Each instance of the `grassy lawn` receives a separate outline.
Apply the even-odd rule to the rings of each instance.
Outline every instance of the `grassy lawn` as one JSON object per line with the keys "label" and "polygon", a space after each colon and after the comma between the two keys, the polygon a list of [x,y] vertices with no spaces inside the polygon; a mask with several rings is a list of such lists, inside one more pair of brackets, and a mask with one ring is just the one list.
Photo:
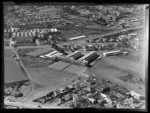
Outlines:
{"label": "grassy lawn", "polygon": [[[136,76],[139,73],[135,72],[133,71],[135,70],[131,70],[134,68],[127,67],[128,65],[131,66],[128,63],[130,62],[124,62],[126,61],[123,62],[116,59],[109,60],[104,58],[100,60],[93,66],[93,67],[88,70],[88,72],[89,72],[96,75],[99,78],[104,78],[109,80],[113,82],[123,86],[130,89],[137,91],[139,93],[143,94],[143,93],[145,90],[145,85],[141,85],[136,83],[134,84],[122,81],[123,80],[118,79],[118,77],[122,76],[126,76],[129,72]],[[139,89],[140,86],[143,89]],[[128,70],[126,69],[130,69],[130,70]],[[110,63],[111,62],[113,63]]]}
{"label": "grassy lawn", "polygon": [[4,83],[9,83],[23,80],[27,80],[27,79],[26,75],[22,72],[21,68],[17,63],[12,57],[13,51],[11,50],[4,50],[4,57],[5,55],[4,59],[5,57],[4,62],[4,75],[5,75],[4,79]]}
{"label": "grassy lawn", "polygon": [[28,48],[24,49],[20,49],[18,52],[19,56],[25,56],[27,54],[25,53],[31,52],[37,49],[38,48]]}
{"label": "grassy lawn", "polygon": [[76,76],[75,74],[69,74],[61,71],[57,71],[52,69],[46,68],[27,68],[27,69],[35,81],[37,81],[39,84],[40,85],[45,87],[50,86],[54,86],[62,83],[65,82],[65,81],[70,79]]}
{"label": "grassy lawn", "polygon": [[133,61],[124,59],[123,58],[113,57],[106,57],[105,60],[108,64],[113,65],[121,69],[125,70],[129,70],[134,72],[137,73],[136,75],[144,79],[145,77],[145,73],[144,75],[145,70],[144,72],[145,67],[144,62]]}
{"label": "grassy lawn", "polygon": [[24,56],[26,57],[20,57],[25,67],[33,68],[42,67],[46,67],[52,63],[54,62],[52,60],[48,60],[37,57],[37,58],[32,57],[28,56]]}

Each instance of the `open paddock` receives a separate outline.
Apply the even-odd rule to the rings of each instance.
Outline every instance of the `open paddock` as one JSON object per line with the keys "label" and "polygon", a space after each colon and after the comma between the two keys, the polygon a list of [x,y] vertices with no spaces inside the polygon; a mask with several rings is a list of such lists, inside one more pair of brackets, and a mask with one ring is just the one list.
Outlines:
{"label": "open paddock", "polygon": [[37,49],[33,51],[26,54],[26,55],[30,56],[37,57],[41,55],[49,53],[55,50],[51,49]]}
{"label": "open paddock", "polygon": [[35,81],[35,82],[44,87],[53,86],[60,84],[64,82],[66,82],[66,80],[68,80],[76,76],[76,74],[71,74],[60,71],[55,70],[48,68],[27,68],[27,69],[31,75],[32,77]]}
{"label": "open paddock", "polygon": [[25,74],[22,70],[20,65],[16,62],[14,58],[12,58],[12,55],[15,54],[11,49],[4,49],[4,83],[11,83],[24,80],[28,80],[27,76]]}
{"label": "open paddock", "polygon": [[69,66],[70,64],[70,63],[59,61],[57,62],[56,62],[48,66],[48,68],[54,69],[57,70],[61,70]]}
{"label": "open paddock", "polygon": [[103,58],[102,59],[97,62],[96,62],[94,66],[87,70],[87,72],[89,72],[96,75],[98,78],[102,78],[107,79],[115,83],[125,87],[129,89],[135,90],[137,92],[143,94],[144,91],[145,93],[145,85],[137,84],[138,83],[133,84],[128,82],[125,82],[119,79],[118,77],[123,76],[125,76],[129,74],[130,73],[131,73],[135,76],[138,76],[139,73],[136,71],[135,73],[136,68],[135,70],[134,67],[130,67],[133,66],[132,62],[130,66],[130,62],[124,61],[122,62],[121,60],[119,63],[119,59],[117,62],[117,59],[112,59],[112,62],[114,63],[110,63],[111,61],[107,59]]}
{"label": "open paddock", "polygon": [[73,65],[71,65],[63,70],[65,72],[75,74],[79,74],[83,72],[87,69],[85,66],[81,66],[72,64]]}
{"label": "open paddock", "polygon": [[141,77],[139,78],[145,79],[145,69],[144,71],[145,67],[144,63],[146,62],[141,62],[128,60],[124,58],[121,58],[113,56],[114,57],[107,57],[104,59],[108,64],[113,65],[116,67],[120,68],[120,69],[132,71],[136,73],[136,76]]}

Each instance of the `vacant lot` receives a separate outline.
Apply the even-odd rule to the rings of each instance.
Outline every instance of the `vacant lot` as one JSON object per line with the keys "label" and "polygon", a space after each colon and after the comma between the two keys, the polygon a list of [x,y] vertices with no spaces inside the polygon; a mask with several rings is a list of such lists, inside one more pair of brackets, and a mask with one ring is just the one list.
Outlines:
{"label": "vacant lot", "polygon": [[65,82],[65,81],[70,79],[74,77],[75,76],[77,75],[73,74],[69,74],[61,71],[57,71],[52,69],[46,68],[27,68],[27,69],[31,75],[32,77],[39,85],[47,87],[48,86],[54,86],[62,83]]}

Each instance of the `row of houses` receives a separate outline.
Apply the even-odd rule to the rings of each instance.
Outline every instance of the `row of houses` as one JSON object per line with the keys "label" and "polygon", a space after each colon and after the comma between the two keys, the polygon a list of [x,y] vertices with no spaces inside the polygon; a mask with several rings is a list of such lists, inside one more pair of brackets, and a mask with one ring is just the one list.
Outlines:
{"label": "row of houses", "polygon": [[[131,102],[134,109],[137,105],[136,101],[135,103],[135,99],[139,101],[140,103],[142,102],[140,98],[141,96],[141,95],[133,91],[120,86],[114,84],[107,80],[101,79],[103,80],[99,80],[94,76],[88,76],[88,78],[86,80],[80,81],[75,84],[67,86],[64,88],[59,89],[54,91],[52,91],[45,95],[41,97],[34,100],[33,101],[33,102],[37,102],[43,104],[43,105],[47,103],[54,103],[54,101],[57,106],[64,104],[73,104],[73,106],[71,105],[68,106],[71,107],[77,107],[77,106],[81,108],[84,107],[90,107],[90,105],[98,105],[99,107],[108,108],[121,108],[117,105],[120,103],[126,104],[126,99],[134,100]],[[131,94],[131,97],[127,96],[127,95]],[[130,105],[126,108],[130,108],[131,107]],[[121,106],[124,108],[127,106]],[[104,80],[105,82],[105,83],[103,82]],[[106,85],[107,85],[107,87],[105,87]],[[101,82],[96,82],[99,81]],[[107,84],[109,84],[109,87],[108,85]]]}
{"label": "row of houses", "polygon": [[43,29],[37,29],[39,28],[35,29],[30,29],[22,28],[24,29],[20,28],[12,28],[8,29],[4,29],[4,33],[11,33],[24,32],[57,32],[58,30],[57,28],[45,29],[47,28]]}

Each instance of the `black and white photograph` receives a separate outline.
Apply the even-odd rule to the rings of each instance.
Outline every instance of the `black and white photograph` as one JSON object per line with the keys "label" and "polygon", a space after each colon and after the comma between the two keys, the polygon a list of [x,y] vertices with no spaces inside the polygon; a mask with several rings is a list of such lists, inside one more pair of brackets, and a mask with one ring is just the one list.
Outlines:
{"label": "black and white photograph", "polygon": [[60,4],[56,3],[26,3],[20,4],[5,2],[3,4],[3,41],[4,77],[4,96],[3,94],[4,101],[3,108],[6,109],[84,109],[88,108],[101,109],[110,109],[147,110],[148,76],[148,54],[149,38],[148,34],[149,30],[149,4],[139,4],[135,3],[129,4],[121,3],[111,4],[67,3]]}

